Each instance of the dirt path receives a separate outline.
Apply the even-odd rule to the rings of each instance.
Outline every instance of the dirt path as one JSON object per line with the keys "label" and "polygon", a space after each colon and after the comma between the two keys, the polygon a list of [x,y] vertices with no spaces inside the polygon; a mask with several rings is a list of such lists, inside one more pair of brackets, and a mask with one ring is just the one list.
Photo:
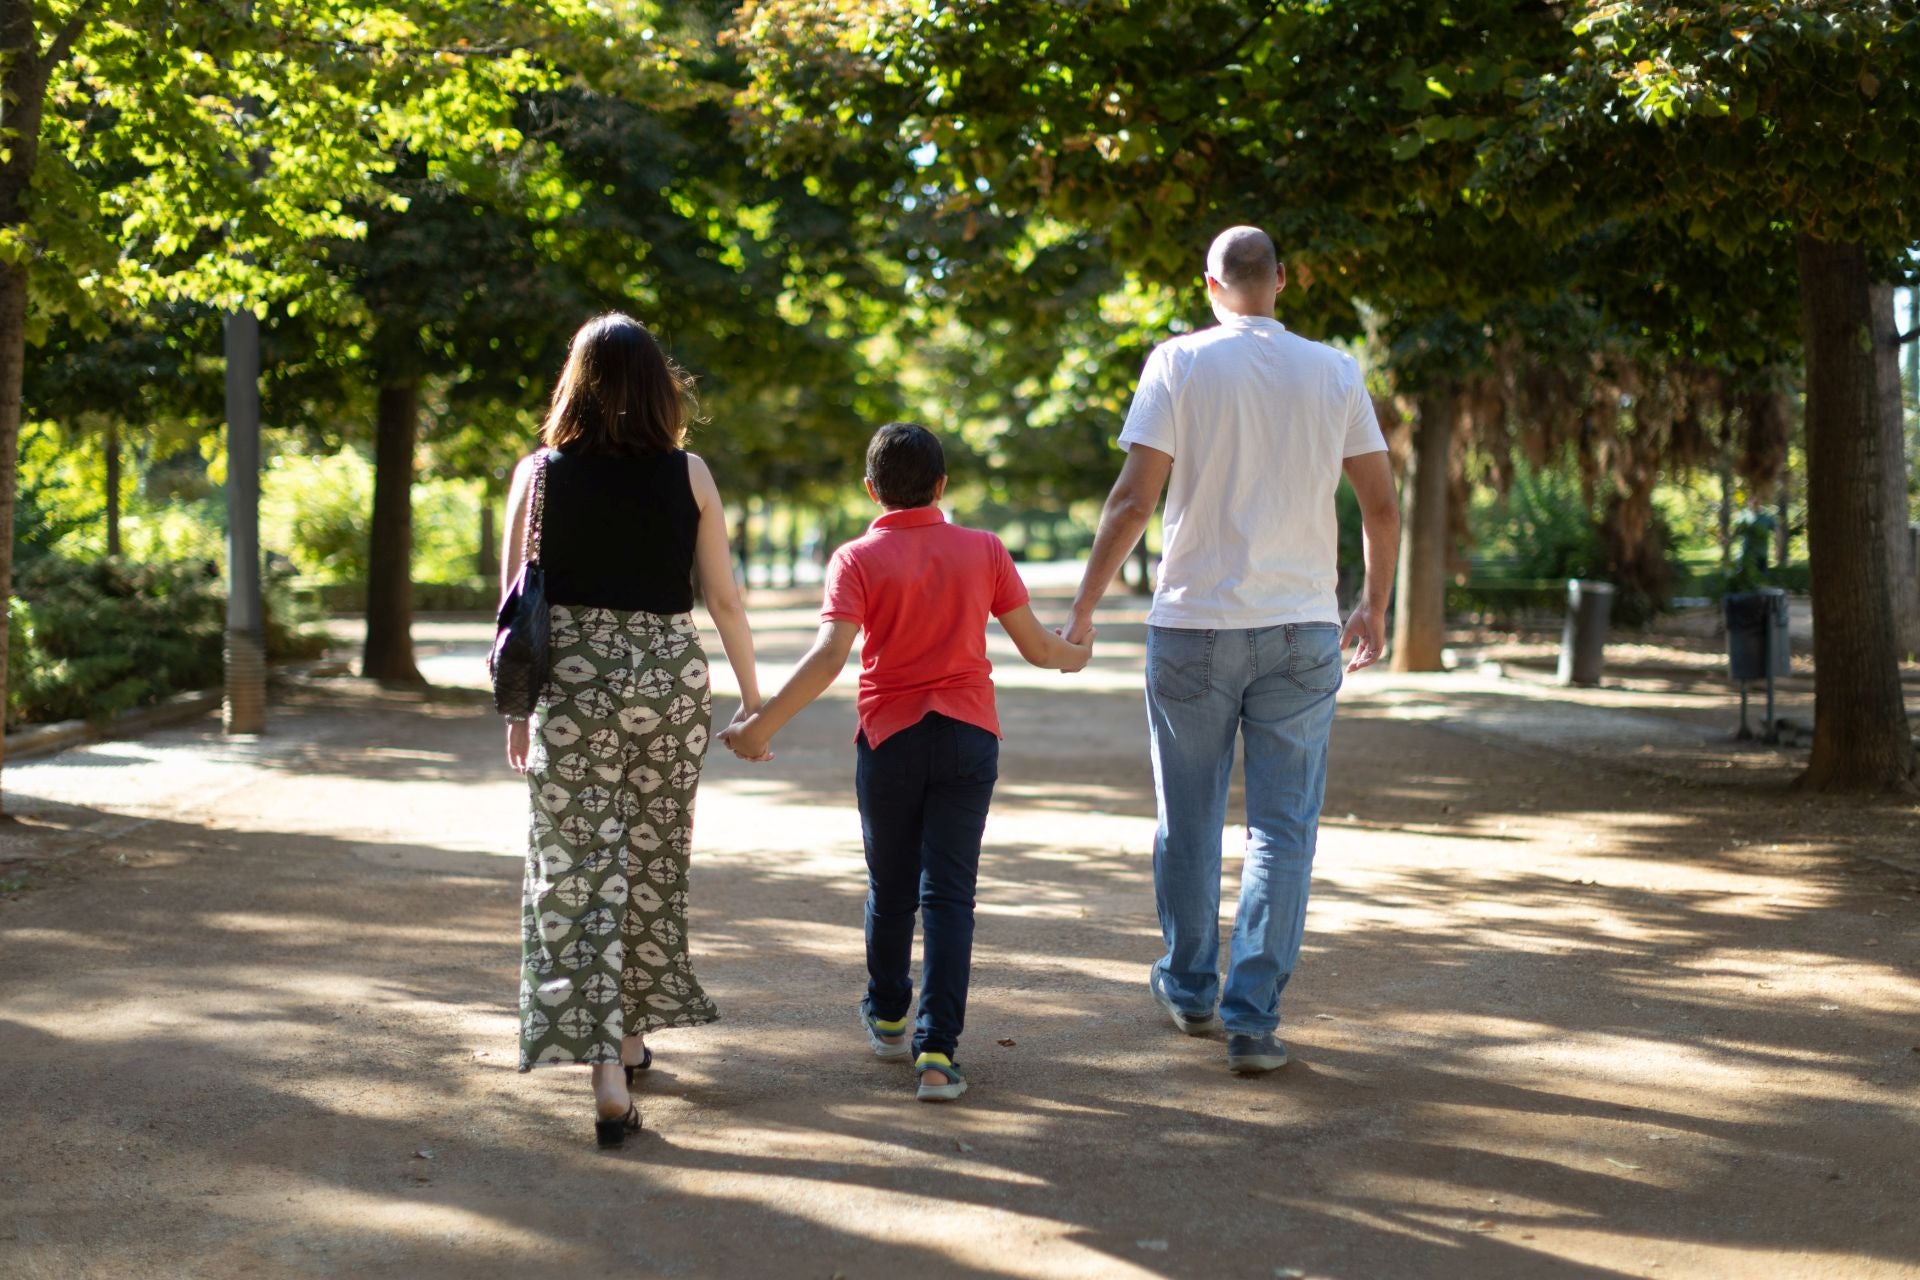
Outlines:
{"label": "dirt path", "polygon": [[[725,1021],[657,1037],[643,1138],[615,1157],[593,1151],[582,1075],[512,1070],[521,785],[499,767],[496,723],[467,695],[409,698],[340,682],[299,687],[259,744],[226,744],[205,724],[8,768],[9,804],[26,818],[0,846],[0,1277],[1005,1276],[1090,1277],[1913,1276],[1920,1267],[1920,875],[1898,865],[1920,845],[1917,811],[1785,801],[1751,770],[1720,786],[1639,766],[1628,747],[1589,750],[1481,709],[1496,693],[1367,675],[1344,694],[1306,953],[1284,1009],[1296,1064],[1265,1080],[1229,1077],[1222,1043],[1176,1036],[1143,994],[1156,943],[1147,849],[1153,823],[1139,702],[1140,627],[1114,621],[1083,680],[1001,667],[1008,737],[983,874],[974,995],[962,1056],[975,1090],[948,1109],[914,1104],[905,1070],[866,1058],[851,1012],[860,987],[860,870],[844,687],[798,721],[768,768],[716,759],[702,794],[694,888],[695,962]],[[791,662],[811,629],[799,609],[763,629],[769,652]],[[441,663],[477,652],[451,627]]]}

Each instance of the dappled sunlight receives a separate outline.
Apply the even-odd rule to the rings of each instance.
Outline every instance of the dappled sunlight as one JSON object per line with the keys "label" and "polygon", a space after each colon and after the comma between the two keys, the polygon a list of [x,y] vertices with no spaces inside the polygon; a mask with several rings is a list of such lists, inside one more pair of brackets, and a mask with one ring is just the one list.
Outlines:
{"label": "dappled sunlight", "polygon": [[[1008,690],[1002,775],[981,864],[972,1001],[960,1057],[975,1088],[948,1109],[914,1104],[910,1069],[868,1056],[858,1025],[865,871],[852,795],[851,703],[840,694],[794,723],[767,767],[713,755],[696,825],[689,919],[695,964],[724,1021],[650,1036],[657,1064],[635,1087],[648,1129],[615,1159],[591,1151],[585,1071],[515,1072],[513,1001],[525,784],[500,766],[497,726],[480,709],[313,694],[311,731],[191,767],[219,805],[215,824],[167,818],[163,771],[189,755],[187,733],[147,751],[133,817],[75,809],[61,819],[91,878],[6,904],[0,1080],[32,1097],[8,1143],[112,1155],[112,1192],[138,1207],[108,1245],[130,1250],[155,1213],[193,1212],[258,1274],[317,1266],[377,1272],[382,1249],[439,1249],[448,1270],[496,1265],[611,1271],[649,1264],[614,1237],[582,1237],[579,1224],[629,1215],[662,1256],[708,1258],[716,1274],[767,1268],[770,1240],[826,1270],[1041,1276],[1185,1275],[1212,1239],[1251,1239],[1229,1224],[1199,1235],[1177,1202],[1111,1213],[1124,1187],[1224,1185],[1267,1239],[1393,1240],[1410,1273],[1636,1275],[1645,1249],[1734,1269],[1789,1247],[1812,1265],[1898,1266],[1899,1245],[1830,1231],[1819,1198],[1856,1180],[1889,1184],[1919,1122],[1911,1041],[1917,912],[1907,878],[1863,862],[1795,811],[1489,746],[1440,723],[1339,720],[1305,949],[1282,1012],[1296,1063],[1267,1080],[1229,1077],[1221,1039],[1176,1036],[1145,994],[1146,969],[1160,949],[1149,858],[1154,827],[1135,667],[1127,689]],[[38,1258],[89,1193],[60,1165],[1,1187]],[[1751,1220],[1744,1188],[1759,1176],[1805,1180],[1804,1206]],[[1236,809],[1223,836],[1223,929],[1235,909],[1245,834]],[[117,1082],[112,1117],[62,1092],[80,1078]],[[986,1271],[968,1269],[982,1238],[1024,1242]],[[906,1248],[885,1225],[904,1214],[941,1223]],[[1274,1262],[1352,1280],[1335,1254]],[[93,879],[113,887],[110,912],[77,911]],[[72,769],[45,774],[53,799],[78,796]]]}

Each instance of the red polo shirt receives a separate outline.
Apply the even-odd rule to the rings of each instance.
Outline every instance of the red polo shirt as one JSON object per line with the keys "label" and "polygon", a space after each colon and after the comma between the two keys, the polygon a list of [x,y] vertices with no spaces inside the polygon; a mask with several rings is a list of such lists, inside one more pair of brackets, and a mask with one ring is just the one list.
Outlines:
{"label": "red polo shirt", "polygon": [[874,521],[866,535],[837,549],[828,567],[822,620],[856,622],[864,631],[857,705],[860,727],[873,747],[933,712],[1000,734],[985,641],[985,623],[1027,603],[1029,596],[1002,542],[992,533],[951,525],[936,507],[890,510]]}

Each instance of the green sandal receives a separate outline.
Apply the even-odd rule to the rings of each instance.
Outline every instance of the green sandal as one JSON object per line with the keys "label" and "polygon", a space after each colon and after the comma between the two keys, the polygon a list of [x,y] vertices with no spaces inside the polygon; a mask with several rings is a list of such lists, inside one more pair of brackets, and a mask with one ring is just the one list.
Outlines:
{"label": "green sandal", "polygon": [[921,1053],[915,1062],[914,1069],[917,1078],[927,1071],[936,1071],[946,1078],[946,1084],[928,1084],[922,1080],[917,1086],[917,1099],[924,1102],[950,1101],[956,1099],[967,1090],[968,1086],[963,1076],[947,1055],[934,1053]]}

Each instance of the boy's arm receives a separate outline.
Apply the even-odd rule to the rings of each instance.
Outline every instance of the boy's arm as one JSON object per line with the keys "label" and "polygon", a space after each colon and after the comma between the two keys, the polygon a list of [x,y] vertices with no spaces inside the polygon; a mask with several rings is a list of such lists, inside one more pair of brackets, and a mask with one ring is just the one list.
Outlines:
{"label": "boy's arm", "polygon": [[852,621],[835,620],[823,622],[812,646],[780,690],[761,705],[758,712],[721,732],[719,739],[739,756],[755,760],[771,758],[768,748],[772,738],[789,720],[831,686],[844,666],[860,627]]}
{"label": "boy's arm", "polygon": [[1093,629],[1088,625],[1084,640],[1079,643],[1071,643],[1058,634],[1043,627],[1028,604],[1023,604],[999,617],[999,621],[1023,658],[1033,666],[1075,673],[1086,666],[1091,656]]}

